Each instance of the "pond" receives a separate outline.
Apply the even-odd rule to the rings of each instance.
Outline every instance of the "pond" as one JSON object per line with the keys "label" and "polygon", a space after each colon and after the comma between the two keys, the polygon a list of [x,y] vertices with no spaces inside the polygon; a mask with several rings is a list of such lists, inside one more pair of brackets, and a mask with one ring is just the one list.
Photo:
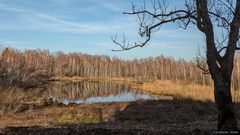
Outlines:
{"label": "pond", "polygon": [[164,98],[159,96],[158,96],[147,93],[141,92],[138,90],[133,90],[130,84],[124,83],[102,82],[101,82],[100,82],[78,81],[80,82],[56,82],[51,84],[48,88],[48,92],[49,98],[53,99],[55,101],[63,103],[67,105],[70,103],[75,103],[79,104],[84,103],[93,103],[112,102],[127,102],[141,100],[156,100]]}

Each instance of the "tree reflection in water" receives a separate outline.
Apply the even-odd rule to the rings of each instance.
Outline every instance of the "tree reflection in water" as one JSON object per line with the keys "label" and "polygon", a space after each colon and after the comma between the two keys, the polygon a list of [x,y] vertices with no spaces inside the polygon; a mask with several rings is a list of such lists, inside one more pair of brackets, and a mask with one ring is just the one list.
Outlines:
{"label": "tree reflection in water", "polygon": [[101,82],[99,82],[79,81],[81,82],[62,82],[52,83],[49,88],[48,90],[48,94],[53,100],[64,103],[64,104],[68,104],[72,102],[80,104],[81,103],[90,103],[111,102],[126,102],[140,100],[155,100],[159,97],[144,93],[132,89],[130,84],[124,83]]}

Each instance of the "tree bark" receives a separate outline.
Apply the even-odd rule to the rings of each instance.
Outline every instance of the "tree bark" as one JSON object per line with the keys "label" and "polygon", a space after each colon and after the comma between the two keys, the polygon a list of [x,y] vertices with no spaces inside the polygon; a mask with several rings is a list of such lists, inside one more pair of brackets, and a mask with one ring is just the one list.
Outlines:
{"label": "tree bark", "polygon": [[232,100],[231,91],[231,77],[228,77],[224,75],[219,76],[221,77],[215,79],[214,82],[214,90],[215,102],[217,107],[218,113],[218,130],[221,131],[238,131],[237,125],[237,121],[234,112],[234,105]]}
{"label": "tree bark", "polygon": [[237,121],[235,117],[234,110],[234,106],[232,101],[231,90],[231,78],[233,67],[233,63],[236,46],[239,29],[240,9],[239,11],[240,5],[240,1],[237,1],[236,13],[231,24],[231,30],[230,30],[228,46],[225,54],[222,58],[218,52],[215,43],[213,26],[209,15],[208,8],[208,4],[207,0],[197,0],[196,2],[197,10],[197,14],[199,19],[198,24],[198,29],[204,33],[206,37],[207,53],[207,62],[211,76],[214,82],[214,90],[215,102],[217,107],[218,113],[218,130],[223,131],[238,131],[237,125]]}

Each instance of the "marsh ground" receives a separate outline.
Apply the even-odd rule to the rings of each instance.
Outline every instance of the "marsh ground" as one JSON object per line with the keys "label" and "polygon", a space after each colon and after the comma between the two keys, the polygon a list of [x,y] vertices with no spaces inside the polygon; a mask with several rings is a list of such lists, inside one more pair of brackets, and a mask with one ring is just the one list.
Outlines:
{"label": "marsh ground", "polygon": [[[72,103],[68,105],[50,100],[46,100],[45,96],[49,94],[45,88],[40,88],[33,90],[25,90],[18,88],[5,89],[1,94],[0,102],[2,105],[0,109],[0,134],[6,134],[13,135],[18,134],[22,135],[27,134],[31,135],[40,134],[48,134],[52,135],[67,134],[106,135],[110,134],[119,135],[132,134],[149,135],[164,134],[170,135],[189,134],[197,134],[201,135],[210,134],[216,134],[217,124],[217,114],[215,106],[212,100],[212,92],[209,87],[204,87],[196,85],[183,85],[160,81],[154,81],[156,82],[133,83],[141,91],[145,91],[159,95],[168,95],[175,98],[171,98],[162,100],[143,100],[131,102],[103,103],[97,103],[89,104],[85,103],[81,104],[76,104]],[[236,116],[240,116],[240,104],[236,103]],[[85,92],[93,93],[90,86],[83,86],[89,89]],[[66,90],[60,90],[65,93],[70,90],[67,86]],[[56,88],[58,90],[66,87],[61,86]],[[75,91],[76,87],[69,87],[72,89]],[[114,87],[108,88],[113,91]],[[5,112],[1,112],[1,110],[6,110]],[[95,87],[92,88],[95,92]],[[202,100],[196,100],[200,98]]]}
{"label": "marsh ground", "polygon": [[[30,105],[26,106],[23,110],[18,112],[11,116],[5,116],[0,119],[1,134],[60,134],[103,134],[101,135],[114,134],[158,134],[214,134],[214,130],[216,129],[217,121],[216,111],[213,103],[197,101],[177,99],[171,100],[145,101],[138,101],[126,103],[108,103],[72,105],[66,106],[59,104],[52,104]],[[237,114],[239,114],[238,110]]]}

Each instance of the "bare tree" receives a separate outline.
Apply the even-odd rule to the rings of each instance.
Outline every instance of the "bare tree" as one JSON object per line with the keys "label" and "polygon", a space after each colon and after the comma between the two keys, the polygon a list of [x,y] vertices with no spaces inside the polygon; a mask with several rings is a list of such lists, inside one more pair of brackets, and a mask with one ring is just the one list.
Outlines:
{"label": "bare tree", "polygon": [[240,0],[185,0],[185,9],[179,9],[169,10],[167,0],[151,0],[151,7],[147,6],[145,2],[141,8],[136,8],[136,5],[132,4],[132,12],[124,12],[124,14],[132,15],[136,15],[138,17],[139,29],[139,35],[144,38],[144,42],[136,42],[132,44],[126,40],[125,35],[120,43],[116,36],[112,38],[113,42],[119,46],[120,46],[120,50],[112,50],[115,51],[119,51],[132,49],[138,47],[142,47],[148,44],[151,39],[152,34],[160,29],[164,24],[173,23],[186,30],[190,26],[195,26],[205,35],[206,47],[206,55],[209,72],[214,83],[214,89],[215,101],[218,111],[218,130],[237,130],[237,121],[234,112],[234,106],[232,101],[231,90],[231,78],[232,74],[235,51],[239,49],[239,45],[240,9]]}

